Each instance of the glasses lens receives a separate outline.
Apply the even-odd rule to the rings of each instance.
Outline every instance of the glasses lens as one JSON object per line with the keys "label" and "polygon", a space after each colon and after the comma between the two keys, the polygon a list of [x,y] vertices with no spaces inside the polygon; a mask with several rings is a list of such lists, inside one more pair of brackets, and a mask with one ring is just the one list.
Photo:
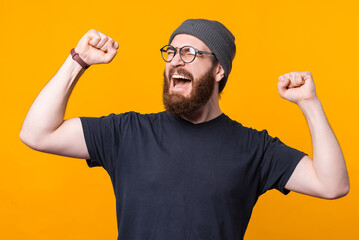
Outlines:
{"label": "glasses lens", "polygon": [[192,47],[183,47],[181,51],[182,60],[187,63],[191,62],[195,59],[196,55],[196,50]]}
{"label": "glasses lens", "polygon": [[169,62],[173,59],[175,52],[176,51],[174,47],[170,46],[166,46],[162,48],[161,51],[163,59],[167,62]]}

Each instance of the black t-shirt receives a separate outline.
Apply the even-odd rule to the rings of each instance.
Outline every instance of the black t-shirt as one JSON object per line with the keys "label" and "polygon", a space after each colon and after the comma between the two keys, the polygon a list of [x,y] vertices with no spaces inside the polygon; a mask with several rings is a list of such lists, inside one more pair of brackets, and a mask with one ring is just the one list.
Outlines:
{"label": "black t-shirt", "polygon": [[259,131],[245,127],[223,114],[212,120],[197,125],[165,112],[154,114],[142,114],[130,112],[117,115],[112,114],[102,118],[81,118],[85,138],[90,157],[87,162],[90,167],[103,166],[112,180],[116,201],[119,240],[236,240],[243,239],[253,208],[259,196],[270,189],[275,188],[285,194],[289,192],[284,187],[299,161],[306,154],[285,145],[277,138],[270,137],[265,130]]}

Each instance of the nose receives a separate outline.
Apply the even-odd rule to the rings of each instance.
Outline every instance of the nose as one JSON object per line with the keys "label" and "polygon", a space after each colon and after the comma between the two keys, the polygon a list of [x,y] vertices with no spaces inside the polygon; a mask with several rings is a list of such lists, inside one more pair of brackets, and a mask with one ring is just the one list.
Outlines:
{"label": "nose", "polygon": [[173,66],[174,67],[183,65],[185,64],[180,57],[180,54],[178,50],[174,57],[171,61],[170,63],[172,67]]}

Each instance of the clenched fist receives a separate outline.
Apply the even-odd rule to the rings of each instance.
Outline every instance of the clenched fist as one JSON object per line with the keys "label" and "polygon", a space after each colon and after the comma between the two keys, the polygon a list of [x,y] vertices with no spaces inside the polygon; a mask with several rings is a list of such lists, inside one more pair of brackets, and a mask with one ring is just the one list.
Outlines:
{"label": "clenched fist", "polygon": [[89,65],[105,63],[110,63],[117,53],[118,46],[120,45],[111,38],[100,32],[93,29],[87,32],[80,40],[78,44],[75,49],[75,50],[84,61]]}
{"label": "clenched fist", "polygon": [[281,97],[291,102],[295,103],[299,105],[302,103],[307,102],[313,100],[318,97],[316,95],[315,87],[311,73],[308,70],[303,72],[291,72],[283,75],[279,77],[278,86],[278,90]]}

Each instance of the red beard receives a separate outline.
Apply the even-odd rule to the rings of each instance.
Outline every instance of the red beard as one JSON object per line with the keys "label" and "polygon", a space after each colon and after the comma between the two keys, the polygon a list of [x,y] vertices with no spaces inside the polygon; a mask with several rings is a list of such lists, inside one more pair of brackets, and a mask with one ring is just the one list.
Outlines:
{"label": "red beard", "polygon": [[[183,69],[176,69],[177,73],[185,76],[190,78],[192,86],[191,92],[189,97],[184,96],[176,93],[169,93],[170,82],[164,71],[163,102],[166,110],[172,114],[179,117],[184,117],[193,115],[198,109],[206,104],[210,98],[213,93],[214,88],[215,84],[215,80],[213,72],[213,68],[212,68],[201,77],[195,80],[193,78],[191,74]],[[175,69],[171,68],[169,72],[169,76],[171,76]]]}

